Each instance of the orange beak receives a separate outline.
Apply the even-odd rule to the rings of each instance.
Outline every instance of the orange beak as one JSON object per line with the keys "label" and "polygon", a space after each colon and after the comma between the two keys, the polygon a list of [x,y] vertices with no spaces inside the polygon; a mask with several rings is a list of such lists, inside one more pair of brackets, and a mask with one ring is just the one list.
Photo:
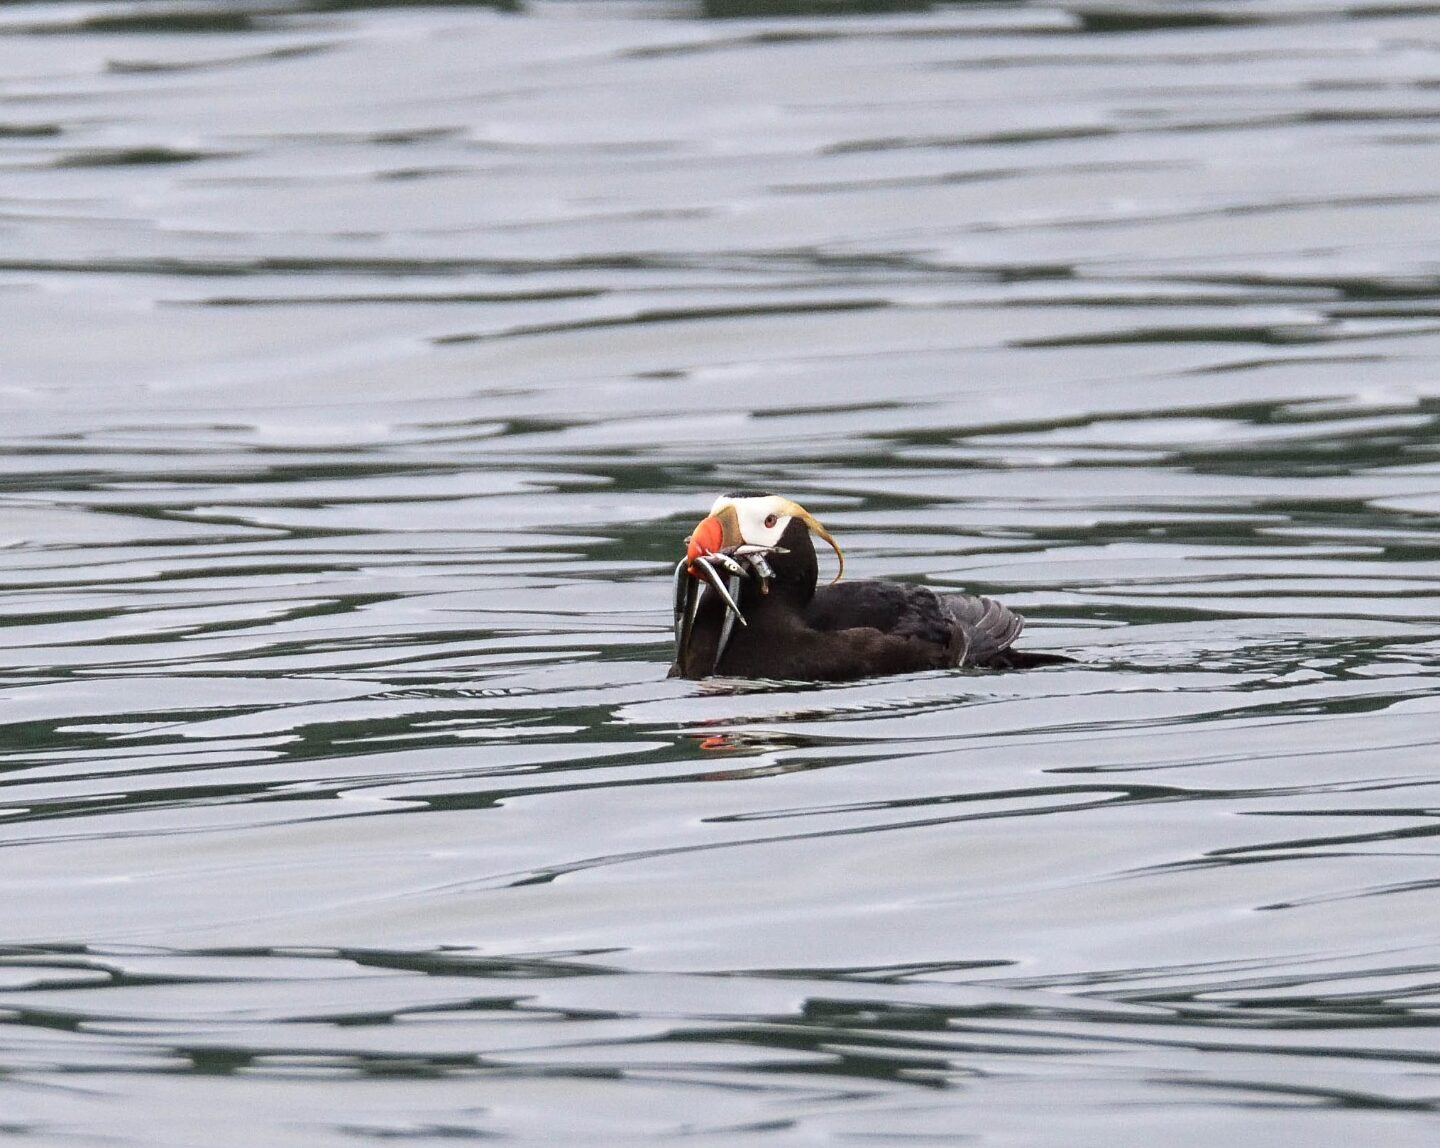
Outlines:
{"label": "orange beak", "polygon": [[719,551],[724,546],[724,529],[722,524],[715,516],[709,516],[700,522],[687,540],[687,562],[692,563],[697,558]]}

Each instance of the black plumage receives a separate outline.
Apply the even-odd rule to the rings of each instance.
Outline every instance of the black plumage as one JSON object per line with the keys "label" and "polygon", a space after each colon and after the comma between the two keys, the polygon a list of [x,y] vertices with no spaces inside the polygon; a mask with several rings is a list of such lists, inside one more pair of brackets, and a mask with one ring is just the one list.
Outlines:
{"label": "black plumage", "polygon": [[[729,585],[747,625],[726,624],[728,609],[719,593],[705,582],[688,631],[677,623],[677,656],[670,675],[697,679],[713,675],[798,680],[841,680],[955,667],[1022,668],[1069,660],[1055,655],[1021,653],[1011,647],[1024,625],[1023,617],[988,597],[958,593],[939,593],[926,587],[887,581],[862,580],[817,587],[818,562],[807,521],[793,517],[767,559],[770,577],[731,577]],[[767,495],[745,492],[724,497],[731,499],[773,499]]]}

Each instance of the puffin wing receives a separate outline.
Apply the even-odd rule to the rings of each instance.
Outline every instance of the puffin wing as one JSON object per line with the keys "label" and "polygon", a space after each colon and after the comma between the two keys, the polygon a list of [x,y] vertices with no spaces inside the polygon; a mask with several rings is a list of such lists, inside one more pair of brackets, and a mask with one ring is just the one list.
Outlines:
{"label": "puffin wing", "polygon": [[965,645],[959,664],[977,666],[991,665],[1004,656],[1023,629],[1025,619],[998,602],[983,596],[963,594],[948,594],[937,597],[956,631],[964,637]]}
{"label": "puffin wing", "polygon": [[952,624],[937,594],[925,587],[886,581],[848,581],[818,588],[805,611],[805,622],[816,630],[833,631],[865,627],[897,636],[915,638],[945,646],[950,638]]}
{"label": "puffin wing", "polygon": [[967,594],[938,594],[927,587],[884,581],[854,581],[818,588],[804,615],[806,623],[816,630],[833,631],[865,627],[898,637],[919,639],[946,651],[945,662],[950,665],[988,665],[1006,651],[1023,629],[1023,618],[992,599]]}

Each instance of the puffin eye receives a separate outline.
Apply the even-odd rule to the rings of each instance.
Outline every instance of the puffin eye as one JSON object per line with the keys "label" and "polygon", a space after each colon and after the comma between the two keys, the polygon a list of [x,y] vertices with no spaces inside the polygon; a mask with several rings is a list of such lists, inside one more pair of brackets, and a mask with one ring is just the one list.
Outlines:
{"label": "puffin eye", "polygon": [[764,525],[766,529],[773,528],[778,522],[778,516],[774,513],[767,515],[764,521]]}

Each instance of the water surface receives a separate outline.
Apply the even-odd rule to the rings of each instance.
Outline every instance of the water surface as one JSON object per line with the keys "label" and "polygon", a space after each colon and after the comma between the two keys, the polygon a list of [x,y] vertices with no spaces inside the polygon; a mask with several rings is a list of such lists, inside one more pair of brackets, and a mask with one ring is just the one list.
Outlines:
{"label": "water surface", "polygon": [[[28,4],[0,11],[0,619],[0,812],[0,1092],[10,1135],[58,1145],[317,1145],[494,1138],[549,1143],[1216,1145],[1431,1144],[1440,1094],[1434,768],[1440,668],[1440,247],[1436,239],[1440,18],[1432,4],[960,5],[768,15],[754,8],[546,3],[525,6]],[[670,566],[715,492],[743,485],[795,496],[840,537],[853,572],[994,593],[1029,617],[1024,644],[1077,659],[1033,673],[942,673],[832,686],[668,682]]]}

